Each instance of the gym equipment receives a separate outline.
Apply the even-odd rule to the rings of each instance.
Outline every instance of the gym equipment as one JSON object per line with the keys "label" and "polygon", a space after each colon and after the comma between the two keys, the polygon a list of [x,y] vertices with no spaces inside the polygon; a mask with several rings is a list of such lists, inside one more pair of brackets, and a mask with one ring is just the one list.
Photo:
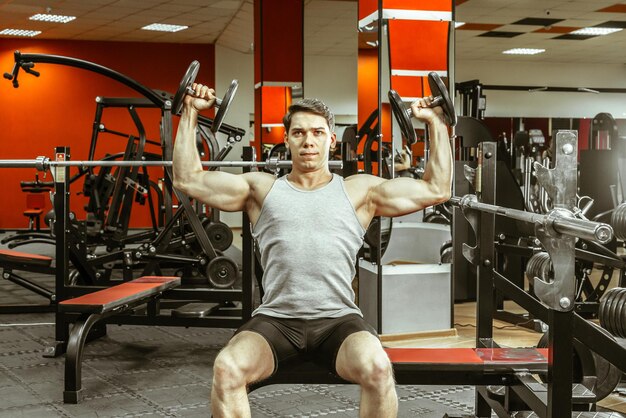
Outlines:
{"label": "gym equipment", "polygon": [[159,298],[163,292],[180,285],[181,281],[180,277],[169,277],[147,276],[78,297],[62,301],[58,305],[59,311],[65,313],[77,313],[81,315],[71,330],[67,348],[65,363],[65,386],[63,396],[64,402],[77,404],[82,396],[82,356],[84,347],[89,331],[96,323],[110,316],[124,312],[143,303]]}
{"label": "gym equipment", "polygon": [[233,234],[231,229],[225,223],[218,221],[212,221],[214,222],[207,223],[204,228],[214,248],[219,251],[224,251],[229,248],[232,243],[233,239]]}
{"label": "gym equipment", "polygon": [[206,268],[206,276],[208,277],[209,281],[215,288],[222,289],[232,287],[238,277],[238,266],[231,258],[219,255],[209,262]]}
{"label": "gym equipment", "polygon": [[[456,125],[457,119],[454,107],[444,83],[436,72],[430,72],[428,75],[428,80],[431,91],[433,95],[433,99],[431,103],[428,107],[433,108],[439,106],[443,109],[446,122],[451,127]],[[391,89],[388,94],[393,113],[400,127],[401,133],[406,139],[408,144],[411,145],[415,143],[417,139],[411,120],[412,114],[412,110],[405,107],[400,96],[395,90]]]}
{"label": "gym equipment", "polygon": [[600,301],[599,316],[600,325],[613,335],[622,338],[626,338],[626,288],[621,287],[617,287],[611,289],[604,294]]}
{"label": "gym equipment", "polygon": [[[173,99],[172,106],[174,114],[180,114],[182,111],[184,96],[187,94],[195,96],[195,92],[191,87],[197,76],[200,65],[198,61],[194,60],[188,68],[182,79],[178,89]],[[218,131],[222,124],[223,119],[229,108],[232,100],[238,88],[238,80],[233,80],[226,92],[223,99],[216,99],[215,106],[219,108],[216,114],[211,127],[211,131],[215,133]]]}
{"label": "gym equipment", "polygon": [[[46,171],[51,168],[64,167],[148,167],[152,166],[163,167],[172,167],[172,161],[104,161],[100,160],[96,161],[89,160],[53,161],[49,157],[39,156],[35,159],[24,159],[0,160],[0,168],[35,168],[40,171]],[[271,158],[266,162],[246,161],[201,161],[203,167],[223,167],[266,168],[272,170],[291,168],[293,162],[289,160],[280,160]],[[335,169],[341,169],[343,165],[342,161],[334,160],[329,162],[329,167]]]}
{"label": "gym equipment", "polygon": [[50,257],[10,250],[0,249],[0,270],[2,273],[1,277],[45,298],[49,302],[44,304],[20,304],[0,305],[0,313],[20,313],[53,312],[56,310],[56,305],[57,297],[54,290],[49,289],[31,279],[24,277],[15,271],[32,272],[47,275],[54,275],[55,270],[52,266],[53,259]]}
{"label": "gym equipment", "polygon": [[615,237],[621,240],[626,240],[626,203],[622,203],[615,208],[612,213],[610,222],[615,230]]}
{"label": "gym equipment", "polygon": [[[596,401],[602,400],[612,393],[620,382],[622,375],[621,371],[612,364],[576,339],[573,340],[573,374],[574,382],[580,382],[595,394]],[[548,348],[548,333],[544,333],[537,345],[537,348]],[[609,338],[615,341],[615,338],[602,328],[596,327],[600,330]],[[540,374],[541,378],[545,381],[545,374]]]}
{"label": "gym equipment", "polygon": [[552,271],[553,267],[548,253],[543,251],[533,255],[528,261],[526,267],[526,275],[529,281],[529,283],[533,283],[535,277],[547,282],[552,281]]}
{"label": "gym equipment", "polygon": [[613,229],[610,225],[586,220],[573,217],[570,212],[562,209],[556,209],[547,214],[540,214],[519,210],[478,202],[476,195],[470,194],[461,197],[452,197],[449,201],[449,203],[462,209],[473,209],[506,217],[537,225],[542,225],[545,229],[549,229],[561,234],[601,243],[605,244],[611,241],[613,237]]}

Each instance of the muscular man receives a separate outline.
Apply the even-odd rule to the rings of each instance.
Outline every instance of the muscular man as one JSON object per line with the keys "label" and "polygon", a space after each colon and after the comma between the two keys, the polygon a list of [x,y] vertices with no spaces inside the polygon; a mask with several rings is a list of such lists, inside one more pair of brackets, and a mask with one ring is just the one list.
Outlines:
{"label": "muscular man", "polygon": [[288,175],[278,178],[262,171],[238,175],[217,171],[204,171],[194,142],[198,112],[211,107],[215,101],[214,91],[200,84],[194,84],[195,96],[186,96],[176,138],[173,158],[174,186],[188,195],[222,211],[247,211],[260,249],[265,296],[250,321],[240,328],[215,360],[211,399],[213,417],[249,417],[251,413],[247,395],[247,384],[270,377],[281,365],[307,358],[324,365],[344,379],[359,384],[361,388],[360,415],[364,417],[391,417],[397,415],[397,399],[391,364],[373,328],[366,323],[355,303],[351,282],[355,274],[356,255],[362,244],[365,231],[374,216],[399,216],[448,200],[451,192],[452,162],[448,133],[440,108],[428,109],[429,98],[418,99],[411,107],[414,116],[428,123],[431,134],[431,157],[422,180],[398,178],[392,180],[361,174],[344,179],[331,173],[328,167],[329,149],[335,145],[334,117],[328,107],[318,100],[305,99],[293,104],[283,119],[286,131],[284,140],[293,160],[293,167]]}

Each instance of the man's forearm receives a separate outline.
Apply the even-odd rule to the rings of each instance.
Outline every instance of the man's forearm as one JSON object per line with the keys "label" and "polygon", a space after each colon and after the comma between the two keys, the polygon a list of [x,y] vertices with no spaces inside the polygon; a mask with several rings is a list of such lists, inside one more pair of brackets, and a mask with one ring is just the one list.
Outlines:
{"label": "man's forearm", "polygon": [[196,134],[197,114],[195,110],[191,109],[183,112],[180,119],[174,144],[173,151],[173,168],[174,182],[179,184],[187,182],[193,174],[203,170],[197,148],[195,138]]}
{"label": "man's forearm", "polygon": [[447,194],[451,192],[452,178],[452,172],[453,162],[451,150],[450,141],[448,134],[447,127],[442,121],[437,120],[429,122],[429,130],[433,134],[430,140],[430,153],[423,179],[439,190],[443,194]]}

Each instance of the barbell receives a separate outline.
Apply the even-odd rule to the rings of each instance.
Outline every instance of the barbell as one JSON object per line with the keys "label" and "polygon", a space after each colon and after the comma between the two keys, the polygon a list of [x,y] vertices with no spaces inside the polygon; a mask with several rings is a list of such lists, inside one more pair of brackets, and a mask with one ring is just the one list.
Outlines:
{"label": "barbell", "polygon": [[611,241],[613,237],[613,229],[610,224],[596,222],[577,218],[569,211],[564,209],[554,209],[546,214],[541,214],[478,202],[474,194],[469,194],[462,197],[453,197],[448,201],[451,205],[459,207],[462,209],[473,209],[502,216],[513,219],[542,226],[547,230],[552,230],[560,234],[576,237],[581,239],[594,241],[605,244]]}
{"label": "barbell", "polygon": [[[435,72],[428,73],[428,81],[433,97],[433,99],[428,107],[433,108],[438,106],[442,107],[446,123],[451,126],[455,126],[457,122],[457,118],[453,104],[446,87],[439,75]],[[412,110],[405,107],[401,97],[395,90],[391,89],[388,94],[392,111],[399,125],[402,134],[406,139],[408,144],[411,145],[417,141],[417,137],[411,121],[412,114]]]}
{"label": "barbell", "polygon": [[[196,78],[199,71],[200,65],[198,61],[194,60],[189,66],[182,79],[172,101],[172,109],[174,114],[181,114],[185,95],[188,94],[195,96],[195,92],[191,87],[195,81]],[[218,109],[211,126],[211,130],[214,134],[218,131],[229,108],[238,87],[238,80],[233,80],[222,99],[216,99],[215,104]]]}
{"label": "barbell", "polygon": [[[0,168],[34,168],[40,171],[46,171],[51,168],[58,167],[146,167],[152,166],[165,167],[172,167],[172,161],[126,161],[82,160],[56,161],[44,156],[39,156],[34,159],[22,159],[0,160]],[[292,160],[280,160],[275,157],[262,162],[252,161],[201,161],[202,166],[207,167],[226,167],[265,168],[274,171],[281,169],[288,169],[292,167]],[[334,169],[341,169],[344,162],[337,160],[328,161],[329,168]]]}

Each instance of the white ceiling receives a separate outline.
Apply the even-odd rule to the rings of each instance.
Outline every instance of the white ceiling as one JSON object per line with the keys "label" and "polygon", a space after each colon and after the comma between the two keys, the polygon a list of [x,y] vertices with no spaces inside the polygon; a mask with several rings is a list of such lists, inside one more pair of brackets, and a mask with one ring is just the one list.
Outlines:
{"label": "white ceiling", "polygon": [[[214,43],[246,53],[253,53],[253,0],[0,0],[0,30],[5,28],[42,30],[38,38],[51,39],[201,43]],[[551,28],[593,26],[609,21],[626,21],[626,13],[598,12],[598,10],[614,5],[621,0],[457,0],[456,20],[473,24],[466,26],[476,28],[475,24],[492,24],[495,31],[522,32],[511,39],[480,36],[489,30],[469,30],[461,28],[456,31],[455,57],[457,62],[467,60],[519,60],[539,62],[569,62],[626,63],[626,30],[611,35],[583,40],[554,40],[561,33],[536,33],[543,27],[511,24],[521,19],[547,17],[565,20],[554,24]],[[305,54],[310,55],[356,55],[358,42],[357,27],[358,0],[305,0]],[[64,24],[29,21],[31,14],[47,12],[77,16],[77,20]],[[189,29],[174,33],[163,33],[141,30],[140,27],[151,23],[163,23],[187,25]],[[545,53],[527,57],[502,55],[502,51],[514,47],[539,48],[547,49]],[[626,4],[621,7],[626,12]]]}
{"label": "white ceiling", "polygon": [[[512,38],[495,38],[479,36],[486,30],[465,30],[462,25],[456,32],[455,52],[457,60],[520,60],[538,62],[562,62],[575,63],[588,62],[614,64],[626,64],[626,30],[608,35],[582,40],[562,40],[552,39],[564,33],[546,33],[545,28],[541,26],[511,24],[525,18],[541,18],[564,19],[551,25],[551,31],[558,32],[560,28],[578,28],[594,26],[610,21],[619,21],[626,27],[626,3],[622,1],[620,8],[624,12],[598,12],[602,9],[620,4],[620,0],[466,0],[456,7],[456,20],[460,22],[500,25],[493,31],[523,32]],[[518,56],[514,57],[503,55],[502,51],[512,48],[533,48],[546,49],[544,53],[532,56]],[[540,29],[543,33],[536,33]]]}

